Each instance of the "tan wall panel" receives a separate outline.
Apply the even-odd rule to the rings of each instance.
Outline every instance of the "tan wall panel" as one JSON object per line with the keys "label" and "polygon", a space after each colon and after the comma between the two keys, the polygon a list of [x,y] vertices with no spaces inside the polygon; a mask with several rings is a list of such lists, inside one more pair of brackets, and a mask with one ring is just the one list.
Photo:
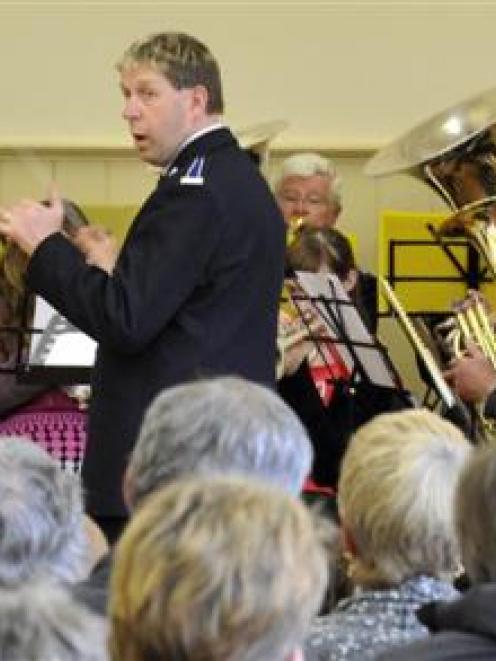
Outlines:
{"label": "tan wall panel", "polygon": [[66,159],[54,161],[54,178],[61,193],[65,197],[73,200],[79,204],[92,203],[97,203],[108,198],[107,188],[106,163],[100,159],[76,159],[66,158]]}
{"label": "tan wall panel", "polygon": [[2,204],[11,204],[22,198],[30,198],[41,199],[46,197],[50,185],[54,177],[53,163],[40,157],[21,154],[17,154],[10,158],[0,160],[0,199]]}
{"label": "tan wall panel", "polygon": [[439,196],[434,193],[427,185],[408,175],[402,174],[393,176],[378,178],[376,181],[377,199],[376,204],[379,209],[392,209],[400,211],[410,211],[414,210],[425,211],[442,211],[447,208]]}
{"label": "tan wall panel", "polygon": [[108,187],[106,200],[111,204],[129,204],[138,203],[145,199],[155,186],[159,174],[154,170],[148,167],[138,160],[138,159],[109,160],[106,164],[107,180]]}
{"label": "tan wall panel", "polygon": [[358,238],[358,246],[356,258],[363,268],[375,272],[376,268],[377,217],[377,210],[375,204],[376,195],[375,191],[376,185],[374,181],[364,175],[362,171],[366,159],[360,157],[356,158],[338,158],[334,159],[343,182],[342,188],[343,200],[343,212],[339,222],[341,227],[354,233]]}

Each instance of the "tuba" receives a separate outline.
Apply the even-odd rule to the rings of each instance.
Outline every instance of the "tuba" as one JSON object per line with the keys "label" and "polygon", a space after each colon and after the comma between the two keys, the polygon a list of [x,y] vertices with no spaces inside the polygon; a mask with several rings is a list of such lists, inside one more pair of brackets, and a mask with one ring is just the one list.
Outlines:
{"label": "tuba", "polygon": [[[418,125],[377,153],[366,165],[365,174],[373,177],[402,172],[412,175],[438,193],[453,212],[441,226],[439,233],[446,236],[465,236],[483,257],[492,275],[496,280],[496,87],[451,107]],[[496,346],[494,328],[480,300],[475,295],[470,295],[465,302],[454,306],[452,324],[455,329],[452,335],[452,355],[460,355],[467,341],[475,341],[496,368]],[[487,433],[494,438],[496,431],[493,424],[489,430],[488,420],[481,419]]]}
{"label": "tuba", "polygon": [[437,192],[450,207],[452,214],[442,225],[439,233],[450,236],[465,235],[484,258],[494,278],[496,278],[496,89],[491,89],[439,113],[432,118],[420,124],[379,152],[366,164],[365,173],[371,176],[380,176],[404,171],[422,181]]}

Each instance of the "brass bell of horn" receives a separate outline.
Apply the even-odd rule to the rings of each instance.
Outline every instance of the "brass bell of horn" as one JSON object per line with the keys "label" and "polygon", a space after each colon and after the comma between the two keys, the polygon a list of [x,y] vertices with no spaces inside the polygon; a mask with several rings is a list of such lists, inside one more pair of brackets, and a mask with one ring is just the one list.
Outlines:
{"label": "brass bell of horn", "polygon": [[441,112],[412,129],[376,154],[366,165],[365,174],[372,176],[380,176],[403,171],[421,180],[441,195],[454,213],[441,225],[441,234],[465,234],[484,256],[490,269],[496,278],[496,88],[482,93]]}

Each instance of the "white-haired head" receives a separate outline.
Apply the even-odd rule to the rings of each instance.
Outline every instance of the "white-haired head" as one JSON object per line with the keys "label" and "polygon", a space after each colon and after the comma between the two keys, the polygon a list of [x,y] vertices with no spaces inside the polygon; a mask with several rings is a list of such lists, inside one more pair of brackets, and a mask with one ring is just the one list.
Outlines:
{"label": "white-haired head", "polygon": [[146,496],[160,486],[175,479],[189,475],[246,475],[277,485],[294,494],[299,494],[311,467],[312,449],[307,433],[296,415],[276,393],[262,386],[238,377],[219,377],[179,385],[165,390],[158,395],[146,412],[136,445],[130,458],[126,478],[126,495],[129,505],[133,508]]}

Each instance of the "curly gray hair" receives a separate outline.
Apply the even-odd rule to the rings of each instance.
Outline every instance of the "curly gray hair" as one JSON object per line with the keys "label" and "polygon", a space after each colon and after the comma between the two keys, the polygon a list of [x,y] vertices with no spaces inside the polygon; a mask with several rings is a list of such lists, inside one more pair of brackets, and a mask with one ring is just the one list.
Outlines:
{"label": "curly gray hair", "polygon": [[105,661],[108,657],[106,650],[107,627],[104,619],[92,614],[74,600],[66,590],[49,582],[32,581],[16,589],[0,589],[0,658],[9,661],[17,659],[25,661],[47,660],[54,661]]}
{"label": "curly gray hair", "polygon": [[33,442],[27,439],[4,437],[0,439],[0,548],[0,586],[15,586],[33,577],[49,576],[64,582],[75,582],[86,577],[89,565],[89,543],[85,532],[82,491],[78,476],[63,471],[57,462]]}

